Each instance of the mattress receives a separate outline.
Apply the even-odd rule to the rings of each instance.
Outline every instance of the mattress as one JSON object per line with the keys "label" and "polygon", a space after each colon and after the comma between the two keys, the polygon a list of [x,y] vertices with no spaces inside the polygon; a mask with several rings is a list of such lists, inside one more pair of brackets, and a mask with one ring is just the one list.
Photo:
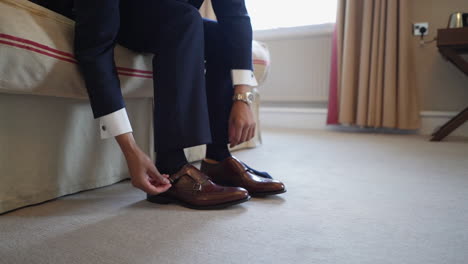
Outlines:
{"label": "mattress", "polygon": [[[69,98],[81,98],[86,99],[87,95],[84,83],[79,73],[76,60],[73,53],[74,22],[68,18],[26,0],[0,0],[0,62],[0,92],[6,93],[39,95]],[[153,96],[153,79],[152,62],[153,54],[136,53],[117,44],[115,51],[115,62],[121,83],[122,95],[127,98],[145,98]],[[268,68],[269,55],[265,44],[254,42],[253,46],[255,74],[259,83],[264,79]]]}

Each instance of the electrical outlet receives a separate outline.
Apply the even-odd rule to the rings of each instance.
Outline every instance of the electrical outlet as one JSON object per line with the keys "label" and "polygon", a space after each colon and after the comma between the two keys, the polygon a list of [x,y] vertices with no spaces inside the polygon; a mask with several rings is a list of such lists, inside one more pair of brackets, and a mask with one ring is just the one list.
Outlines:
{"label": "electrical outlet", "polygon": [[429,23],[427,22],[422,22],[420,23],[414,23],[413,26],[413,32],[414,36],[428,35],[429,31]]}

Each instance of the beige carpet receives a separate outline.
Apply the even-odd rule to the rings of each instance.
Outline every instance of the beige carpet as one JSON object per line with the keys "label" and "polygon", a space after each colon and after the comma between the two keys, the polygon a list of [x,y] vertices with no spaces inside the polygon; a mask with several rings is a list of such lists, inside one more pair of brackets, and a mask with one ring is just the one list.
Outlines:
{"label": "beige carpet", "polygon": [[25,208],[0,216],[0,263],[31,263],[36,264],[73,263],[138,263],[207,263],[370,263],[459,264],[468,262],[468,139],[455,139],[440,143],[430,143],[424,137],[401,135],[352,134],[333,132],[283,131],[265,131],[264,138],[265,145],[257,149],[238,152],[237,156],[257,168],[267,169],[278,178],[286,182],[289,193],[265,199],[253,199],[249,202],[224,211],[196,211],[173,205],[155,205],[144,201],[144,194],[134,189],[126,182],[100,189],[72,195],[36,206]]}

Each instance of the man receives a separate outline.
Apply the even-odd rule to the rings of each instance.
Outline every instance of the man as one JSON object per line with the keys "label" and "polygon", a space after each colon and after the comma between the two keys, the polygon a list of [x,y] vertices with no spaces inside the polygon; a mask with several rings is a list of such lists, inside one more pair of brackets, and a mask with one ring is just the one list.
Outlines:
{"label": "man", "polygon": [[[101,138],[115,137],[125,156],[133,185],[147,193],[147,200],[156,203],[178,203],[187,207],[198,209],[222,208],[249,200],[251,195],[267,195],[285,192],[284,183],[268,178],[267,174],[255,171],[231,156],[228,148],[249,140],[254,136],[255,124],[250,106],[251,100],[250,88],[256,84],[252,71],[252,31],[244,0],[213,0],[212,4],[219,22],[205,20],[200,17],[198,10],[204,0],[119,0],[79,0],[74,2],[74,12],[70,11],[70,1],[50,0],[35,0],[40,4],[74,18],[76,22],[75,35],[75,54],[85,81],[94,116],[100,120]],[[157,156],[156,165],[142,152],[133,139],[132,130],[125,108],[115,67],[113,50],[116,42],[134,51],[156,53],[153,60],[155,92],[154,133]],[[206,159],[202,163],[201,171],[189,164],[182,149],[207,143]]]}

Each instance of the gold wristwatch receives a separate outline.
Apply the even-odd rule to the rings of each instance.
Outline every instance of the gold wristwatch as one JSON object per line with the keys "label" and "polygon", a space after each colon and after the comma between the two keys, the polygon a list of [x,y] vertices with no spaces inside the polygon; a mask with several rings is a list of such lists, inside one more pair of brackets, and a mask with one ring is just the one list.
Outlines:
{"label": "gold wristwatch", "polygon": [[253,103],[254,99],[254,94],[251,92],[247,92],[243,93],[240,93],[234,94],[233,99],[233,101],[241,101],[249,105],[251,105]]}

